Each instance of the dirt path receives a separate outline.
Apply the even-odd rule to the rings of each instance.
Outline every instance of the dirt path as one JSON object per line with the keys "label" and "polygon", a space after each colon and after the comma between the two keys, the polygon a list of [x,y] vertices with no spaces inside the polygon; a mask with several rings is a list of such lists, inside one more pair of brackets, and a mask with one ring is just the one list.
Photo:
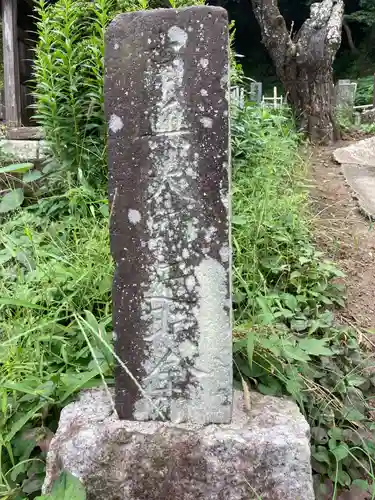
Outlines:
{"label": "dirt path", "polygon": [[337,264],[340,269],[346,273],[346,277],[343,281],[347,289],[347,304],[344,310],[340,311],[340,316],[344,323],[354,325],[363,330],[375,330],[375,227],[373,223],[359,212],[358,205],[353,197],[341,171],[341,166],[333,161],[332,153],[336,148],[349,145],[348,141],[342,142],[332,147],[313,149],[310,161],[312,182],[311,199],[316,229],[316,239],[318,244]]}

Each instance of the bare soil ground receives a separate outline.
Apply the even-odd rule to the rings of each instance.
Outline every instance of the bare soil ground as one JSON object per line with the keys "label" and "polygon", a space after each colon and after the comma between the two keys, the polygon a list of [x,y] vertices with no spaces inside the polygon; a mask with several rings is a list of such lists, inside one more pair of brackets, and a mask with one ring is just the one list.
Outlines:
{"label": "bare soil ground", "polygon": [[375,224],[361,214],[341,171],[341,167],[332,158],[332,153],[336,148],[349,145],[349,141],[342,141],[333,147],[317,148],[312,151],[310,160],[312,185],[311,194],[311,201],[314,218],[316,239],[318,246],[326,252],[336,263],[341,270],[346,273],[346,277],[343,281],[347,291],[347,303],[345,309],[339,312],[339,318],[345,323],[364,331],[375,330]]}
{"label": "bare soil ground", "polygon": [[[346,307],[338,312],[337,318],[340,323],[354,327],[360,334],[364,332],[375,333],[375,225],[361,213],[341,171],[341,166],[332,159],[332,153],[336,148],[349,145],[350,141],[342,141],[331,147],[317,148],[311,151],[310,165],[311,183],[310,199],[314,218],[316,245],[326,253],[347,276],[342,280],[347,292]],[[354,487],[349,491],[339,493],[336,500],[365,500],[372,498]],[[328,493],[325,500],[332,499],[333,483],[327,481]]]}

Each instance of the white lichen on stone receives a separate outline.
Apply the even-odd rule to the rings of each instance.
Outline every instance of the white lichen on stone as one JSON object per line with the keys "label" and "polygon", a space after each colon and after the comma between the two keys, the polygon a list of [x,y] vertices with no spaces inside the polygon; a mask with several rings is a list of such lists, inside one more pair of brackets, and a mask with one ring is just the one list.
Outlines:
{"label": "white lichen on stone", "polygon": [[193,290],[196,284],[196,281],[193,275],[189,275],[185,280],[186,289],[190,292]]}
{"label": "white lichen on stone", "polygon": [[199,388],[194,390],[195,394],[195,405],[190,409],[194,414],[189,416],[192,421],[210,422],[218,418],[218,414],[222,411],[221,417],[223,421],[229,416],[224,413],[229,410],[225,405],[227,396],[228,381],[232,380],[231,361],[232,352],[228,347],[231,337],[231,331],[227,307],[228,279],[227,272],[223,265],[210,257],[205,257],[194,271],[198,284],[198,292],[199,298],[195,313],[199,329],[198,356],[195,363],[195,369],[202,374]]}
{"label": "white lichen on stone", "polygon": [[118,116],[116,114],[112,114],[110,117],[109,124],[109,128],[111,132],[116,133],[120,131],[123,127],[124,125],[122,119]]}
{"label": "white lichen on stone", "polygon": [[[201,423],[230,421],[231,379],[231,335],[227,268],[224,251],[220,253],[221,263],[209,256],[214,248],[217,254],[220,239],[217,227],[204,222],[202,197],[208,193],[199,193],[196,180],[199,176],[199,152],[192,151],[186,99],[186,80],[184,59],[180,53],[188,42],[188,33],[177,26],[172,26],[163,40],[168,50],[172,49],[173,59],[159,64],[157,75],[151,57],[150,70],[146,75],[145,85],[158,97],[150,112],[151,137],[148,141],[150,165],[145,209],[141,214],[147,236],[148,255],[143,267],[147,282],[141,284],[141,319],[146,347],[142,366],[143,378],[139,381],[145,393],[134,404],[134,419],[141,420],[156,418],[155,406],[175,423],[188,420]],[[205,128],[213,128],[213,119],[203,115],[199,120]],[[133,212],[128,221],[136,224],[141,220]],[[204,68],[208,68],[209,60],[202,57],[199,64]],[[201,89],[201,95],[208,95],[207,90]],[[198,235],[203,239],[202,243],[197,241]]]}
{"label": "white lichen on stone", "polygon": [[219,252],[220,256],[222,262],[227,263],[229,260],[230,254],[230,250],[229,246],[223,246],[220,250]]}
{"label": "white lichen on stone", "polygon": [[201,58],[200,60],[200,64],[202,68],[206,69],[207,68],[209,64],[209,60],[206,58]]}
{"label": "white lichen on stone", "polygon": [[128,214],[128,219],[130,223],[134,225],[140,222],[141,218],[141,215],[139,211],[134,209],[129,209]]}
{"label": "white lichen on stone", "polygon": [[209,117],[201,117],[200,119],[200,123],[206,128],[212,128],[213,126],[213,119]]}
{"label": "white lichen on stone", "polygon": [[187,248],[184,248],[182,251],[182,258],[187,260],[189,257],[189,252]]}
{"label": "white lichen on stone", "polygon": [[172,42],[174,50],[178,52],[181,48],[185,46],[188,38],[188,34],[184,30],[177,26],[172,26],[168,31],[168,37],[171,42]]}

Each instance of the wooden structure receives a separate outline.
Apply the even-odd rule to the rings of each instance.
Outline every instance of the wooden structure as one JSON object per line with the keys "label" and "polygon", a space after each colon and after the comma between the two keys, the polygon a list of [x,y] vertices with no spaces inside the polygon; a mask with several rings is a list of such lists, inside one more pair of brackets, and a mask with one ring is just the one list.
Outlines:
{"label": "wooden structure", "polygon": [[32,102],[30,83],[32,76],[32,69],[33,49],[35,45],[35,24],[32,17],[33,7],[32,8],[33,0],[1,0],[1,9],[3,40],[4,91],[3,96],[4,111],[3,116],[8,127],[14,127],[31,124],[31,111],[30,106]]}

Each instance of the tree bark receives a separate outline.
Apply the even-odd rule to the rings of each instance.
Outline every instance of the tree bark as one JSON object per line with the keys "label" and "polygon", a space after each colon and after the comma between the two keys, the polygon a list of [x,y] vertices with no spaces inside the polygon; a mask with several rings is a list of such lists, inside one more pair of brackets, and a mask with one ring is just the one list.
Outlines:
{"label": "tree bark", "polygon": [[319,3],[312,4],[310,10],[310,16],[304,23],[299,31],[293,36],[289,34],[285,21],[279,10],[277,0],[251,0],[255,16],[260,26],[262,35],[262,41],[274,62],[277,73],[287,93],[289,101],[294,108],[300,121],[302,127],[309,135],[312,141],[317,142],[329,143],[339,138],[334,118],[334,92],[332,64],[341,42],[341,38],[344,6],[344,0],[323,0]]}
{"label": "tree bark", "polygon": [[343,28],[346,34],[346,35],[350,49],[353,54],[358,54],[359,52],[356,46],[355,46],[350,27],[344,19],[343,22]]}

